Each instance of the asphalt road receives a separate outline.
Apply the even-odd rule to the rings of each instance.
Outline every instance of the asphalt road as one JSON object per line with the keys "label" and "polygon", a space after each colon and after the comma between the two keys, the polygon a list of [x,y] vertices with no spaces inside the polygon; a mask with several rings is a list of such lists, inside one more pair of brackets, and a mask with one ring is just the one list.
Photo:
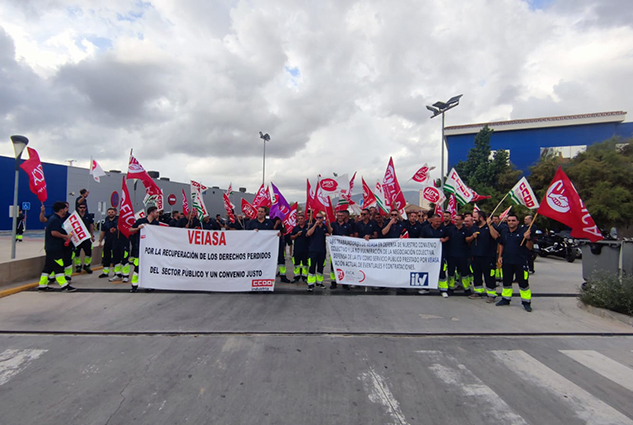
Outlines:
{"label": "asphalt road", "polygon": [[[526,313],[516,299],[510,307],[499,307],[463,297],[401,296],[396,292],[380,295],[357,291],[353,296],[335,296],[337,291],[308,294],[298,287],[283,294],[197,294],[126,292],[124,285],[112,285],[95,276],[81,275],[72,281],[85,292],[67,293],[24,292],[0,299],[0,424],[328,424],[633,424],[633,327],[592,315],[578,308],[574,297],[537,296],[546,292],[569,293],[576,284],[580,266],[549,259],[541,263],[534,278],[534,312]],[[114,287],[116,292],[101,292]]]}

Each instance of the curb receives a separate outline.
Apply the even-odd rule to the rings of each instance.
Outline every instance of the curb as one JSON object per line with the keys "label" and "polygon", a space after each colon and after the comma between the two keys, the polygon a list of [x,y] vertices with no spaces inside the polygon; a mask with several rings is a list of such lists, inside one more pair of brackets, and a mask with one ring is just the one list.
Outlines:
{"label": "curb", "polygon": [[630,326],[633,326],[633,317],[623,314],[615,312],[609,310],[588,305],[578,300],[578,306],[579,308],[597,316],[621,322]]}
{"label": "curb", "polygon": [[[35,288],[39,286],[39,282],[36,282],[27,284],[3,290],[0,290],[0,298],[6,297],[12,295],[28,290]],[[104,267],[100,266],[92,269],[93,270],[99,270]],[[73,273],[72,276],[77,276],[82,273]]]}

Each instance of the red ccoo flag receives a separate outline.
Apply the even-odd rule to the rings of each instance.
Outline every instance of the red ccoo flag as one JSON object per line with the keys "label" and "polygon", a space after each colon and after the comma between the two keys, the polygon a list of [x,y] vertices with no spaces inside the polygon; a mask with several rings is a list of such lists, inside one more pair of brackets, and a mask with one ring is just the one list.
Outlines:
{"label": "red ccoo flag", "polygon": [[29,157],[29,159],[23,162],[20,166],[29,176],[29,183],[31,192],[37,196],[41,203],[47,201],[47,189],[42,166],[37,151],[27,146]]}
{"label": "red ccoo flag", "polygon": [[577,238],[585,238],[593,242],[603,239],[603,236],[589,213],[572,183],[563,171],[561,167],[559,167],[552,182],[549,187],[537,212],[542,215],[560,222],[566,225],[572,229],[571,236]]}
{"label": "red ccoo flag", "polygon": [[134,224],[136,219],[134,211],[132,205],[127,185],[127,181],[125,176],[123,176],[122,181],[122,186],[120,206],[119,214],[118,227],[120,232],[128,238],[130,237],[130,230]]}

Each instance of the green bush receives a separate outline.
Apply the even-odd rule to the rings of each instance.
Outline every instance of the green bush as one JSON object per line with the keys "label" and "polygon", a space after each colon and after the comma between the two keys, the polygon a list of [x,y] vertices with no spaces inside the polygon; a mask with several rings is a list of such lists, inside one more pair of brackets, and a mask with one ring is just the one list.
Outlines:
{"label": "green bush", "polygon": [[579,294],[579,299],[586,304],[624,314],[633,316],[633,276],[625,276],[620,280],[616,274],[602,273],[598,273],[593,275],[587,284],[583,286]]}

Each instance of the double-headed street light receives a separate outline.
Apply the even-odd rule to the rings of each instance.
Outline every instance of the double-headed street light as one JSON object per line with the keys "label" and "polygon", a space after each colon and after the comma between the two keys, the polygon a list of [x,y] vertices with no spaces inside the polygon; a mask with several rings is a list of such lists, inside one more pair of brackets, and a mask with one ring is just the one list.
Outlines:
{"label": "double-headed street light", "polygon": [[438,101],[431,106],[425,106],[429,111],[433,112],[431,119],[439,115],[443,116],[442,117],[442,132],[441,155],[441,181],[443,186],[445,174],[444,161],[444,153],[446,145],[445,137],[444,133],[445,127],[445,120],[444,113],[449,110],[459,105],[460,98],[464,95],[460,94],[451,98],[446,102]]}
{"label": "double-headed street light", "polygon": [[270,141],[270,137],[268,133],[264,134],[260,131],[259,132],[260,138],[263,139],[264,144],[263,151],[263,173],[262,184],[265,184],[265,150],[266,142]]}
{"label": "double-headed street light", "polygon": [[12,240],[11,259],[15,259],[16,255],[16,238],[18,210],[18,191],[19,173],[20,159],[23,152],[29,141],[26,137],[18,135],[14,135],[10,137],[13,144],[15,155],[15,173],[14,196],[12,208],[13,213],[12,214],[13,221],[12,222]]}

